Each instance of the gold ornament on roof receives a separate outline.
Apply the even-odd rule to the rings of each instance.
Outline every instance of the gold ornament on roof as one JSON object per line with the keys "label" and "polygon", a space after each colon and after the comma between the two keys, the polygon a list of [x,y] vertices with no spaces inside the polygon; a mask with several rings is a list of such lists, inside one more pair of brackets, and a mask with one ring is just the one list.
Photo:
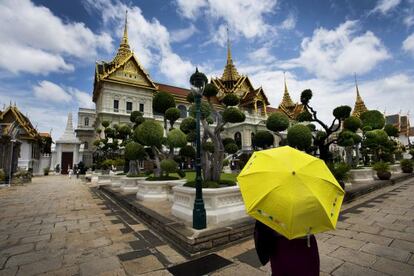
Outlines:
{"label": "gold ornament on roof", "polygon": [[127,10],[126,12],[125,21],[124,32],[118,51],[112,63],[119,64],[124,60],[131,55],[132,52],[129,45],[128,41],[127,22]]}
{"label": "gold ornament on roof", "polygon": [[222,81],[237,81],[240,77],[240,75],[237,70],[234,64],[233,63],[231,53],[230,44],[230,40],[228,34],[228,28],[227,31],[227,61],[222,77]]}
{"label": "gold ornament on roof", "polygon": [[281,104],[279,105],[287,108],[292,107],[296,106],[295,105],[292,100],[288,91],[288,89],[287,87],[285,73],[284,74],[284,93]]}
{"label": "gold ornament on roof", "polygon": [[352,114],[352,116],[358,117],[359,118],[361,114],[367,111],[369,111],[368,110],[365,104],[360,95],[357,81],[356,76],[355,74],[355,78],[356,94],[356,99],[354,107]]}

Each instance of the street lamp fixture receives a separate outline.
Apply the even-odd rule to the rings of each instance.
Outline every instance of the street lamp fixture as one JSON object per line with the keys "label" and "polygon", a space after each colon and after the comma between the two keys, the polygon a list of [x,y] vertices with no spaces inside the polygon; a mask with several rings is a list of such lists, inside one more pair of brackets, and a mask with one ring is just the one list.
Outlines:
{"label": "street lamp fixture", "polygon": [[196,68],[196,72],[191,75],[190,79],[191,89],[195,99],[196,111],[196,160],[195,164],[196,172],[196,197],[194,202],[193,215],[193,228],[198,230],[206,228],[206,213],[202,193],[201,161],[200,130],[200,105],[203,92],[206,84],[208,80],[207,77]]}

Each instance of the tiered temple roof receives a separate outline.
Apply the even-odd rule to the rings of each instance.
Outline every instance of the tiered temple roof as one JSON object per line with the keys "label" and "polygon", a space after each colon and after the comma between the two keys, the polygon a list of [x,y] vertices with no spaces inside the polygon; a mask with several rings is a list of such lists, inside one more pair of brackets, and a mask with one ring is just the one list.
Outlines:
{"label": "tiered temple roof", "polygon": [[13,136],[12,132],[19,129],[19,137],[23,139],[34,140],[40,139],[39,133],[37,131],[33,126],[29,119],[24,115],[20,111],[17,107],[10,104],[4,111],[0,113],[0,131],[1,129],[0,135]]}
{"label": "tiered temple roof", "polygon": [[302,104],[296,103],[293,102],[290,96],[287,85],[286,80],[285,73],[284,76],[284,92],[281,103],[279,105],[278,109],[282,111],[285,114],[291,119],[295,119],[300,113],[304,111],[304,107]]}
{"label": "tiered temple roof", "polygon": [[365,104],[360,95],[357,81],[355,75],[356,96],[356,99],[354,107],[352,114],[352,116],[358,117],[359,118],[361,114],[369,110],[367,108],[365,105]]}

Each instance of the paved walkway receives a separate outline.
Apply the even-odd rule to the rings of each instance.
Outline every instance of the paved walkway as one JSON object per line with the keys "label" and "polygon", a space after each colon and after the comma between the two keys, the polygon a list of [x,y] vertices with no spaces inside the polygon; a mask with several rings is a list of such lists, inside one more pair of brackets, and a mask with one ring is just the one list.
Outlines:
{"label": "paved walkway", "polygon": [[[187,268],[191,266],[189,262],[144,225],[122,209],[96,194],[78,180],[61,176],[36,177],[31,184],[0,190],[0,275],[32,275],[46,273],[46,275],[170,275],[167,269],[181,263],[188,264]],[[336,231],[317,235],[321,259],[321,275],[414,275],[414,179],[382,190],[346,205]],[[269,266],[261,267],[257,260],[253,246],[253,241],[248,241],[222,250],[206,259],[202,265],[196,263],[191,267],[211,271],[211,267],[222,265],[222,269],[214,270],[210,275],[269,275]]]}

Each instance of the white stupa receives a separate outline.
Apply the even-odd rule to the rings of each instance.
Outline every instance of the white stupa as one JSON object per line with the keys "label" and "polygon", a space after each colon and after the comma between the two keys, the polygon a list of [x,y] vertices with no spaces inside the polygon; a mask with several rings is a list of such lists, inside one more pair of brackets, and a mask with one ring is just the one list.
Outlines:
{"label": "white stupa", "polygon": [[82,160],[82,156],[80,153],[81,142],[79,140],[76,136],[73,128],[72,117],[72,113],[69,113],[65,130],[61,137],[57,140],[52,154],[51,170],[55,170],[56,166],[59,165],[62,174],[67,174],[68,170],[72,168]]}

